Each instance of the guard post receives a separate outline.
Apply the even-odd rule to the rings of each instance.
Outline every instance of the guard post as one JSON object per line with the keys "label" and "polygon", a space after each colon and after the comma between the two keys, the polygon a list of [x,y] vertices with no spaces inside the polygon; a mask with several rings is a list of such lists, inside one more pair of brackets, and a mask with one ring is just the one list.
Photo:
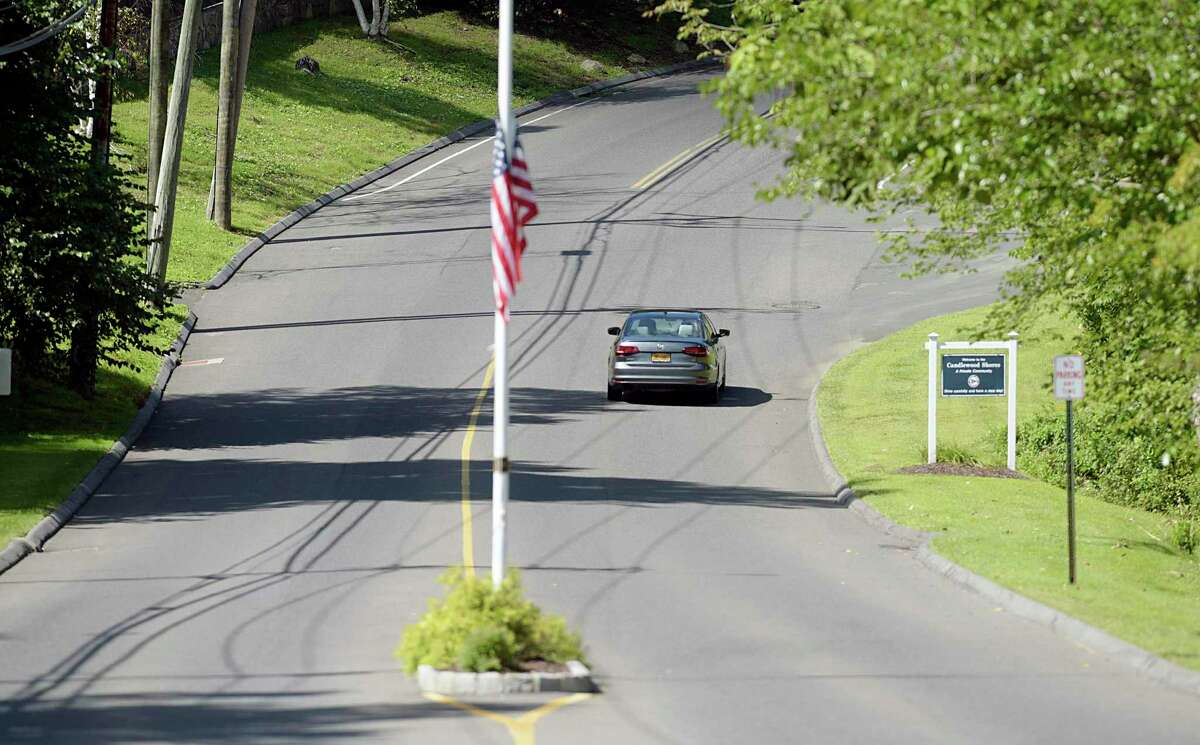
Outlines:
{"label": "guard post", "polygon": [[[938,333],[930,333],[925,347],[928,351],[928,406],[927,463],[937,463],[937,420],[936,416],[939,369],[941,373],[941,396],[1007,396],[1007,469],[1015,471],[1017,466],[1016,459],[1017,362],[1018,334],[1014,331],[1009,333],[1007,341],[940,342]],[[1007,362],[1004,354],[940,354],[940,350],[1002,350],[1007,352]]]}
{"label": "guard post", "polygon": [[1068,522],[1068,570],[1069,584],[1076,584],[1076,521],[1073,482],[1073,416],[1072,405],[1073,401],[1082,399],[1084,395],[1084,363],[1081,355],[1061,355],[1055,357],[1053,374],[1055,398],[1066,401],[1066,445],[1067,453],[1066,466]]}

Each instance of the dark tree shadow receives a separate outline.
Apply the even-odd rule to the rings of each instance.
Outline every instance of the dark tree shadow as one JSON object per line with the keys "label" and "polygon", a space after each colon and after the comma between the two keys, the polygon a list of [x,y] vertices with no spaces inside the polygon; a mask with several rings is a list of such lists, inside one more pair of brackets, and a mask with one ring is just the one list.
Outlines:
{"label": "dark tree shadow", "polygon": [[[307,699],[340,693],[334,689],[301,693],[210,693],[168,692],[115,695],[92,694],[65,701],[50,699],[27,703],[11,702],[0,712],[0,741],[102,745],[175,742],[246,744],[349,741],[362,737],[374,741],[386,733],[402,732],[406,724],[415,720],[454,719],[469,715],[459,709],[428,701],[374,705],[316,705]],[[514,700],[507,708],[518,714],[530,706]]]}

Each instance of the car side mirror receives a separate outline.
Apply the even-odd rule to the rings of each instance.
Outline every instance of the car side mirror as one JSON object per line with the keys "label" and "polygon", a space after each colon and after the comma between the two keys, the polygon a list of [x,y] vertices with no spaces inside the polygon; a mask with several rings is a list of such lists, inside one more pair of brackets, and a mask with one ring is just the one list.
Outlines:
{"label": "car side mirror", "polygon": [[619,336],[621,331],[620,327],[615,326],[607,328],[607,334],[615,336]]}
{"label": "car side mirror", "polygon": [[727,337],[730,335],[730,331],[727,329],[719,329],[718,332],[718,336],[721,337]]}

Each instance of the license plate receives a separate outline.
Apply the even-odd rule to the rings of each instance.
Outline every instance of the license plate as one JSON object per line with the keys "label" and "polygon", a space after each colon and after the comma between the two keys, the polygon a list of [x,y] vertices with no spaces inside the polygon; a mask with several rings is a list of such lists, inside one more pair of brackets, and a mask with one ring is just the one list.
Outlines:
{"label": "license plate", "polygon": [[671,353],[651,353],[651,362],[671,362]]}

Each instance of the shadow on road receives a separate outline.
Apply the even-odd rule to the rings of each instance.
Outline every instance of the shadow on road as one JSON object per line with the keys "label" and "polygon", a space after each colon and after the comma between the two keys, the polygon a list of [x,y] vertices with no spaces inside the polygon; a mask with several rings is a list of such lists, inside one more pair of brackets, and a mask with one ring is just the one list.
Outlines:
{"label": "shadow on road", "polygon": [[406,721],[468,716],[457,709],[430,702],[348,706],[306,705],[305,699],[325,696],[338,691],[314,691],[303,693],[171,693],[115,695],[91,694],[66,701],[51,699],[26,705],[10,704],[0,714],[0,739],[7,743],[36,742],[99,745],[162,742],[231,743],[271,743],[347,741],[403,731]]}
{"label": "shadow on road", "polygon": [[[625,394],[626,402],[650,405],[677,406],[714,406],[705,402],[700,394],[695,391],[688,390],[679,392],[649,392],[630,391]],[[772,394],[756,388],[728,386],[723,394],[719,403],[715,405],[724,408],[736,408],[760,406],[772,400]]]}

